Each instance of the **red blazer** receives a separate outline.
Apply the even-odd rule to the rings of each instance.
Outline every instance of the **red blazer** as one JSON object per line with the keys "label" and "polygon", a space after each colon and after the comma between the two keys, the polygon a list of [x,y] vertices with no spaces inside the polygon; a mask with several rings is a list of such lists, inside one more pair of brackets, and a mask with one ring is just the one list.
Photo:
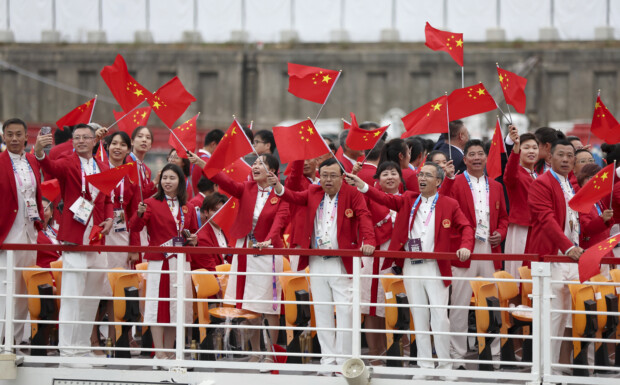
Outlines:
{"label": "red blazer", "polygon": [[[337,218],[337,236],[339,249],[358,249],[363,244],[376,246],[371,217],[362,194],[355,188],[343,183],[338,195]],[[290,189],[285,189],[282,199],[293,204],[305,206],[303,235],[298,238],[300,248],[310,248],[312,236],[314,232],[314,222],[317,210],[325,195],[323,188],[317,185],[311,185],[306,191],[296,192]],[[348,274],[352,274],[352,257],[342,257],[343,264]],[[308,256],[300,256],[298,270],[304,269],[308,264]]]}
{"label": "red blazer", "polygon": [[[81,196],[81,166],[78,154],[74,152],[71,156],[63,157],[56,160],[52,160],[47,156],[39,162],[43,170],[59,181],[60,187],[65,209],[64,213],[61,217],[57,240],[81,245],[86,226],[73,219],[73,214],[69,209],[74,202]],[[107,219],[113,217],[113,209],[110,197],[100,192],[94,201],[93,219],[93,223],[97,225]],[[95,160],[101,172],[108,170],[109,166],[96,159]],[[85,196],[87,200],[91,200],[89,189],[87,187]]]}
{"label": "red blazer", "polygon": [[70,139],[62,143],[54,146],[50,150],[48,155],[50,159],[55,160],[65,156],[68,156],[72,154],[74,148],[73,144],[72,139]]}
{"label": "red blazer", "polygon": [[[152,173],[150,169],[146,164],[142,162],[138,167],[139,172],[142,171],[140,178],[142,189],[142,195],[144,199],[151,197],[157,192],[157,188],[155,184],[152,180]],[[137,159],[133,153],[131,153],[126,157],[125,162],[137,161]],[[140,193],[139,188],[138,190],[138,196]]]}
{"label": "red blazer", "polygon": [[[191,257],[191,269],[194,270],[202,268],[212,271],[216,271],[216,266],[226,263],[221,254],[193,254]],[[205,247],[220,247],[213,229],[209,223],[198,233],[198,246]]]}
{"label": "red blazer", "polygon": [[[580,231],[581,229],[580,238],[580,247],[585,249],[602,241],[610,236],[610,232],[611,226],[615,223],[613,218],[607,222],[604,222],[598,212],[596,206],[593,206],[588,214],[579,213]],[[608,207],[599,201],[598,206],[602,212]]]}
{"label": "red blazer", "polygon": [[529,188],[534,180],[528,171],[520,165],[520,154],[512,153],[510,155],[504,173],[503,180],[507,191],[508,199],[510,203],[509,223],[512,223],[523,226],[531,226],[531,221],[529,208],[527,200]]}
{"label": "red blazer", "polygon": [[205,198],[200,192],[197,192],[195,196],[191,199],[189,201],[194,207],[199,209],[201,208]]}
{"label": "red blazer", "polygon": [[[138,205],[140,202],[139,189],[137,184],[132,184],[127,176],[124,180],[123,203],[121,207],[120,199],[121,191],[120,185],[114,188],[113,192],[114,194],[113,209],[117,209],[122,208],[125,214],[125,220],[127,227],[131,217],[137,212]],[[140,234],[136,232],[133,232],[128,229],[130,240],[130,245],[140,245]]]}
{"label": "red blazer", "polygon": [[357,175],[357,176],[370,186],[375,186],[375,182],[378,180],[374,178],[377,172],[377,166],[367,163],[362,164],[362,168]]}
{"label": "red blazer", "polygon": [[341,163],[347,173],[349,173],[352,171],[354,164],[344,156],[344,153],[343,153],[338,154],[337,152],[336,156],[337,160]]}
{"label": "red blazer", "polygon": [[375,240],[377,247],[390,240],[392,235],[393,223],[390,215],[390,209],[384,205],[376,201],[372,200],[366,195],[365,196],[366,203],[372,219],[373,227],[375,234]]}
{"label": "red blazer", "polygon": [[574,246],[572,241],[564,234],[566,215],[566,205],[564,195],[561,187],[550,172],[546,172],[531,184],[528,197],[528,202],[530,210],[532,222],[532,228],[526,248],[526,253],[533,253],[543,255],[557,255],[559,249],[563,252]]}
{"label": "red blazer", "polygon": [[[305,208],[304,206],[300,206],[293,204],[289,204],[291,221],[290,232],[290,246],[293,248],[300,244],[299,237],[303,237],[303,231],[305,224],[304,218]],[[290,174],[285,183],[285,188],[295,191],[304,191],[312,184],[308,178],[303,175],[304,160],[301,160],[290,162]]]}
{"label": "red blazer", "polygon": [[[161,201],[154,198],[145,199],[144,203],[148,206],[142,217],[137,216],[137,212],[133,214],[129,224],[130,231],[138,233],[146,226],[149,237],[149,246],[159,246],[165,243],[174,237],[178,235],[176,223],[165,199]],[[193,206],[189,203],[181,207],[177,216],[177,220],[181,221],[181,212],[185,215],[183,229],[188,229],[193,233],[198,229],[195,211]],[[164,253],[144,253],[144,259],[149,260],[164,260]],[[191,255],[187,253],[187,260],[191,262]]]}
{"label": "red blazer", "polygon": [[[202,170],[199,166],[191,165],[190,174],[191,175],[192,189],[194,196],[195,197],[199,196],[198,182],[203,174]],[[211,157],[203,150],[198,150],[197,154],[202,160],[208,161]]]}
{"label": "red blazer", "polygon": [[[237,182],[232,179],[221,172],[220,172],[210,179],[215,183],[218,184],[221,189],[238,198],[240,202],[238,214],[230,231],[230,241],[246,237],[252,230],[252,219],[258,192],[258,186],[255,181]],[[282,237],[281,234],[288,223],[290,215],[289,210],[289,205],[276,195],[273,188],[259,217],[254,230],[254,236],[259,243],[271,239],[274,247],[279,248],[283,247]]]}
{"label": "red blazer", "polygon": [[[11,229],[16,217],[18,208],[18,203],[17,184],[15,180],[15,176],[8,150],[0,153],[0,178],[3,182],[0,185],[0,195],[3,199],[3,203],[0,207],[0,213],[2,220],[0,220],[0,244],[4,243],[7,236]],[[32,168],[36,182],[36,200],[40,218],[43,218],[43,208],[41,200],[40,177],[40,169],[39,164],[33,154],[25,153],[26,159]]]}
{"label": "red blazer", "polygon": [[[444,179],[439,192],[456,200],[465,216],[469,221],[471,226],[475,229],[476,223],[475,208],[472,195],[471,190],[464,175],[460,174],[453,179],[448,178]],[[502,185],[496,181],[488,178],[489,185],[490,227],[489,231],[491,235],[496,231],[500,232],[502,240],[506,238],[508,222],[508,218],[503,189]],[[460,242],[461,234],[453,234],[452,239],[452,251],[456,251]],[[464,262],[458,261],[452,261],[452,266],[469,268],[472,261],[468,260]],[[492,248],[492,253],[501,253],[501,244]],[[495,269],[501,269],[501,261],[494,261]]]}
{"label": "red blazer", "polygon": [[[454,199],[440,195],[437,201],[435,209],[435,229],[434,252],[452,252],[451,239],[454,233],[458,233],[460,242],[459,248],[466,248],[471,251],[474,247],[474,230]],[[412,208],[419,194],[407,191],[401,196],[384,193],[371,187],[366,194],[369,198],[397,212],[389,250],[400,251],[404,250],[404,246],[409,238],[409,219]],[[449,260],[436,260],[442,277],[452,277],[451,265]],[[383,268],[390,266],[394,259],[385,259]],[[395,262],[402,267],[405,259],[399,259]],[[450,285],[450,280],[443,280],[446,286]],[[419,205],[414,212],[414,218],[419,208]],[[415,258],[413,252],[411,258]]]}
{"label": "red blazer", "polygon": [[417,172],[408,168],[404,169],[401,169],[403,179],[405,183],[407,190],[412,192],[419,193],[419,187],[418,183]]}
{"label": "red blazer", "polygon": [[[50,251],[46,251],[38,250],[37,255],[36,263],[39,267],[44,268],[49,268],[51,262],[58,260],[60,257],[60,252]],[[37,244],[41,245],[42,244],[48,245],[52,245],[53,243],[47,236],[43,231],[39,231],[37,237]]]}

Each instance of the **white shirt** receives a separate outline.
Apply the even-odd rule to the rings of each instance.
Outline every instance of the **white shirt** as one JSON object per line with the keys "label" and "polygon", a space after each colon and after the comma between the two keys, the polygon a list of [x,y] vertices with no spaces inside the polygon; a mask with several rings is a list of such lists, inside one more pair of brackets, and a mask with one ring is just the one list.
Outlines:
{"label": "white shirt", "polygon": [[226,240],[226,239],[221,228],[214,226],[213,223],[209,223],[209,224],[212,228],[218,242],[219,247],[228,247]]}
{"label": "white shirt", "polygon": [[[176,223],[178,219],[179,209],[179,203],[177,198],[171,198],[167,195],[165,195],[166,201],[167,204],[170,210],[172,216]],[[179,225],[179,223],[178,222],[177,225],[177,229]]]}
{"label": "white shirt", "polygon": [[430,215],[430,218],[427,226],[425,223],[431,210],[432,204],[435,198],[435,195],[427,198],[420,196],[421,197],[409,236],[410,239],[420,238],[423,252],[434,252],[435,223],[435,216],[436,206]]}
{"label": "white shirt", "polygon": [[258,188],[257,197],[255,207],[253,212],[252,227],[252,232],[253,232],[259,217],[266,203],[270,193],[273,187],[267,187],[266,189],[262,189],[259,185]]}
{"label": "white shirt", "polygon": [[[578,213],[571,208],[567,203],[571,200],[574,195],[572,187],[569,180],[565,177],[561,175],[557,174],[560,180],[560,185],[564,194],[566,205],[566,216],[564,230],[565,235],[569,238],[574,245],[579,245],[579,232],[580,230]],[[560,254],[564,251],[560,250]]]}
{"label": "white shirt", "polygon": [[[80,156],[79,157],[82,169],[86,176],[96,174],[100,172],[100,170],[94,158],[87,159]],[[91,184],[88,184],[89,188],[89,191],[91,195],[91,198],[94,202],[99,192],[99,190]]]}
{"label": "white shirt", "polygon": [[[483,242],[478,239],[475,239],[474,252],[479,253],[491,253],[491,247],[488,241],[488,237],[490,236],[490,214],[489,203],[487,193],[487,181],[486,176],[484,176],[477,178],[469,174],[471,185],[470,191],[471,191],[474,204],[476,219],[476,231],[487,239],[487,241]],[[487,229],[485,231],[480,233],[480,224]]]}
{"label": "white shirt", "polygon": [[[314,234],[315,240],[313,244],[316,248],[327,249],[338,249],[337,232],[337,203],[338,193],[332,198],[326,193],[321,203],[317,209],[314,222]],[[322,246],[318,245],[317,239],[320,239],[326,245]]]}
{"label": "white shirt", "polygon": [[16,175],[14,171],[18,208],[15,220],[5,241],[7,243],[26,243],[25,235],[32,243],[36,242],[36,231],[34,228],[34,222],[28,218],[25,203],[25,199],[32,199],[36,201],[36,177],[31,169],[24,153],[19,155],[9,152],[9,156],[15,167]]}

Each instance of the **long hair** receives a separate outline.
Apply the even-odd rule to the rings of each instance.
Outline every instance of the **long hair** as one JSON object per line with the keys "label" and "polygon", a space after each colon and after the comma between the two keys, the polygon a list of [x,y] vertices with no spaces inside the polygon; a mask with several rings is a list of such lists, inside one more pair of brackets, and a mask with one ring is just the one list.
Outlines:
{"label": "long hair", "polygon": [[171,170],[177,174],[179,181],[177,188],[177,198],[181,207],[187,203],[187,193],[185,183],[185,177],[180,167],[174,164],[168,163],[163,168],[157,181],[157,192],[154,196],[155,199],[162,201],[165,199],[165,194],[161,185],[161,179],[165,171]]}

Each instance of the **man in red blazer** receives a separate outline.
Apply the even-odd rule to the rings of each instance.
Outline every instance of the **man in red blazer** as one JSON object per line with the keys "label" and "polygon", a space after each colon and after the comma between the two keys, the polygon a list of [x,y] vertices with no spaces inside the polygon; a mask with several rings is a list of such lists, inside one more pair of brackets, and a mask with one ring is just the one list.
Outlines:
{"label": "man in red blazer", "polygon": [[[532,232],[525,252],[546,255],[565,255],[575,260],[579,259],[584,250],[579,245],[579,214],[568,206],[569,200],[575,195],[569,177],[569,172],[573,169],[575,161],[575,151],[570,142],[565,139],[560,139],[553,143],[551,147],[550,169],[538,178],[531,184],[528,196],[528,200],[532,221]],[[578,270],[578,265],[574,263],[551,263],[551,278],[555,280],[570,281],[579,279]],[[571,308],[571,299],[568,287],[564,284],[552,284],[552,296],[551,306],[553,310],[567,310]],[[563,336],[568,320],[568,314],[558,313],[551,313],[551,331],[556,336]],[[552,340],[552,359],[554,363],[559,362],[561,341]],[[554,369],[554,373],[559,373],[560,369]]]}
{"label": "man in red blazer", "polygon": [[[57,239],[67,244],[88,245],[93,225],[102,226],[101,235],[106,236],[112,227],[113,207],[110,197],[100,193],[98,189],[85,181],[85,176],[108,170],[109,166],[92,157],[92,153],[96,140],[95,130],[88,125],[80,124],[73,130],[73,142],[75,151],[69,156],[54,160],[47,158],[42,148],[52,143],[52,135],[38,135],[35,147],[35,154],[42,168],[53,177],[58,179],[65,207],[60,224]],[[94,321],[99,302],[98,298],[86,299],[71,299],[64,296],[101,296],[104,290],[105,274],[98,272],[75,272],[63,271],[61,304],[59,316],[59,348],[62,356],[80,356],[89,355],[89,351],[84,349],[67,349],[62,346],[90,346],[91,325],[66,324],[62,321]],[[106,253],[88,252],[68,252],[63,252],[63,269],[107,268]],[[101,137],[108,130],[102,128]],[[92,205],[92,210],[87,209]]]}
{"label": "man in red blazer", "polygon": [[[503,188],[498,182],[489,178],[484,174],[487,158],[481,140],[473,139],[465,143],[463,160],[467,170],[454,178],[450,177],[444,180],[439,193],[454,198],[474,229],[475,235],[474,253],[501,253],[501,242],[506,237],[508,221]],[[452,264],[452,274],[456,277],[475,277],[479,276],[491,278],[495,271],[501,269],[501,261],[468,261],[463,262],[455,260]],[[471,286],[467,280],[455,280],[452,285],[451,304],[459,306],[467,306],[470,302],[472,294]],[[468,328],[468,309],[450,309],[450,326],[452,332],[466,333]],[[452,336],[452,358],[463,359],[467,351],[467,336]],[[459,244],[460,234],[453,234],[452,241],[452,249],[455,250]],[[499,355],[499,338],[490,346],[494,355]]]}
{"label": "man in red blazer", "polygon": [[[459,248],[456,253],[460,261],[467,260],[474,245],[474,231],[468,220],[461,211],[458,204],[454,199],[439,195],[437,190],[444,177],[444,173],[441,167],[434,163],[427,163],[419,171],[418,176],[420,193],[408,191],[402,196],[384,193],[362,181],[361,178],[347,174],[357,187],[371,199],[397,212],[389,250],[398,251],[412,251],[411,258],[396,260],[397,265],[403,267],[403,276],[413,276],[446,277],[443,281],[432,279],[426,280],[406,279],[404,283],[410,305],[437,306],[448,306],[451,271],[449,260],[420,259],[415,257],[415,252],[450,252],[450,235],[455,232],[461,235]],[[447,308],[443,307],[434,308],[414,307],[412,311],[416,331],[430,331],[446,333],[450,330]],[[423,360],[432,358],[430,334],[416,335],[416,342],[418,349],[418,364],[424,368],[434,368],[434,361]],[[436,353],[439,359],[450,359],[450,335],[433,335]],[[451,370],[452,364],[447,362],[439,362],[438,368]],[[383,268],[392,263],[391,259],[385,261]],[[418,375],[415,379],[426,379],[426,376]]]}
{"label": "man in red blazer", "polygon": [[[334,249],[361,249],[364,255],[372,255],[375,248],[375,240],[372,222],[363,197],[356,189],[343,183],[342,171],[335,158],[329,158],[319,165],[320,185],[310,185],[306,191],[297,192],[284,188],[275,175],[270,175],[270,184],[275,186],[275,191],[284,201],[301,206],[306,206],[305,219],[302,236],[299,237],[299,245],[303,248]],[[327,277],[311,276],[310,281],[313,299],[319,302],[337,302],[350,304],[352,300],[352,280],[348,277]],[[318,330],[318,337],[323,355],[321,364],[343,364],[347,358],[334,358],[332,354],[352,354],[352,332],[338,332]],[[303,269],[309,265],[311,274],[352,274],[352,257],[343,257],[301,256],[298,268]],[[334,305],[315,305],[316,324],[318,328],[334,328]],[[336,305],[336,322],[339,328],[350,328],[352,324],[352,310],[350,305]]]}
{"label": "man in red blazer", "polygon": [[[0,207],[0,244],[7,243],[36,244],[38,228],[35,228],[43,217],[41,198],[39,165],[34,156],[25,152],[25,144],[27,140],[27,126],[21,119],[13,118],[5,121],[3,125],[4,138],[8,149],[0,154],[0,195],[3,199],[3,203]],[[36,251],[11,251],[1,250],[0,255],[0,267],[6,268],[8,252],[13,253],[13,267],[29,267],[36,264]],[[28,314],[28,300],[24,298],[16,298],[14,302],[14,319],[25,320]],[[16,294],[27,294],[26,286],[21,271],[15,271],[13,279]],[[22,343],[24,323],[13,323],[14,339],[17,344]],[[0,294],[6,295],[6,269],[1,269],[0,274]],[[0,296],[0,318],[5,319],[6,297]],[[0,341],[4,336],[4,321],[0,326]]]}

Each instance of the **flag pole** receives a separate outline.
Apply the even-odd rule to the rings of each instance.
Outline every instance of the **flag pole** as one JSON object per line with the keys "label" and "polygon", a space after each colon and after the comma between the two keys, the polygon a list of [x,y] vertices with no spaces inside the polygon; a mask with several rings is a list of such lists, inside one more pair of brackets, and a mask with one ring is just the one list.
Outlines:
{"label": "flag pole", "polygon": [[612,192],[610,195],[610,200],[609,209],[612,209],[613,192],[613,188],[615,180],[616,172],[616,161],[614,158],[614,168],[612,176]]}
{"label": "flag pole", "polygon": [[139,165],[137,159],[136,161],[136,166],[138,173],[138,182],[140,197],[142,203],[143,201],[143,194],[141,182],[141,170],[139,169],[138,168]]}
{"label": "flag pole", "polygon": [[[250,145],[250,146],[253,150],[253,152],[257,157],[260,161],[264,168],[267,174],[269,174],[269,170],[255,149],[253,145],[250,141],[242,127],[238,121],[235,115],[233,115],[233,118],[236,124],[240,129],[243,133],[244,136]],[[253,124],[253,119],[250,124],[249,129],[252,130]]]}
{"label": "flag pole", "polygon": [[194,233],[194,235],[198,234],[207,224],[209,224],[214,217],[230,202],[232,198],[229,198],[205,223]]}
{"label": "flag pole", "polygon": [[91,114],[89,118],[89,122],[90,124],[92,122],[92,118],[94,114],[94,111],[97,99],[97,94],[96,94],[94,99],[93,106],[92,111],[91,109]]}
{"label": "flag pole", "polygon": [[461,74],[462,75],[461,78],[462,82],[460,83],[462,83],[462,87],[460,88],[465,88],[464,85],[464,66],[461,66],[461,71],[462,69]]}
{"label": "flag pole", "polygon": [[[513,122],[509,105],[505,97],[504,98],[504,99],[506,103],[509,115],[509,124],[513,126]],[[506,116],[501,109],[500,109],[498,104],[497,103],[495,104],[499,107],[498,108],[504,117],[506,117]],[[498,63],[496,61],[496,66],[498,69],[500,68]],[[500,88],[501,86],[501,81],[500,83]],[[502,93],[503,95],[503,92]]]}
{"label": "flag pole", "polygon": [[324,106],[329,98],[334,88],[336,83],[340,76],[342,72],[342,70],[339,70],[339,72],[324,102],[321,106],[313,122],[311,123],[315,124],[319,117],[322,111]]}
{"label": "flag pole", "polygon": [[[328,151],[331,155],[337,162],[341,169],[343,173],[343,174],[347,172],[346,171],[341,163],[336,157],[335,155],[331,150],[320,133],[316,127],[315,128],[316,132],[321,139],[325,146]],[[310,117],[308,117],[308,120],[310,120]]]}
{"label": "flag pole", "polygon": [[445,92],[446,100],[446,112],[448,128],[447,136],[448,140],[449,150],[449,159],[452,160],[451,154],[451,150],[450,131],[450,127],[449,122],[450,124],[449,115],[448,98],[448,94],[449,93]]}
{"label": "flag pole", "polygon": [[[173,130],[166,126],[166,127],[174,137],[181,146],[185,151],[187,153],[189,153],[189,151],[186,147],[174,132],[174,130]],[[197,115],[197,119],[200,114],[200,112]]]}
{"label": "flag pole", "polygon": [[126,113],[119,119],[109,126],[108,125],[108,130],[109,130],[116,125],[127,116],[141,105],[146,101],[148,100],[146,99],[144,99],[144,100],[129,111]]}
{"label": "flag pole", "polygon": [[[588,135],[587,145],[591,144],[590,143],[591,135],[592,133],[591,128]],[[598,98],[599,96],[600,98],[600,94],[601,90],[599,88],[597,94],[597,100]],[[596,107],[595,108],[596,110]],[[611,206],[610,207],[611,209]]]}
{"label": "flag pole", "polygon": [[[364,164],[367,159],[367,158],[372,151],[381,140],[381,138],[378,140],[377,140],[373,147],[370,150],[366,155],[361,163]],[[388,129],[391,124],[391,122],[388,126]],[[386,130],[387,132],[387,127]]]}

